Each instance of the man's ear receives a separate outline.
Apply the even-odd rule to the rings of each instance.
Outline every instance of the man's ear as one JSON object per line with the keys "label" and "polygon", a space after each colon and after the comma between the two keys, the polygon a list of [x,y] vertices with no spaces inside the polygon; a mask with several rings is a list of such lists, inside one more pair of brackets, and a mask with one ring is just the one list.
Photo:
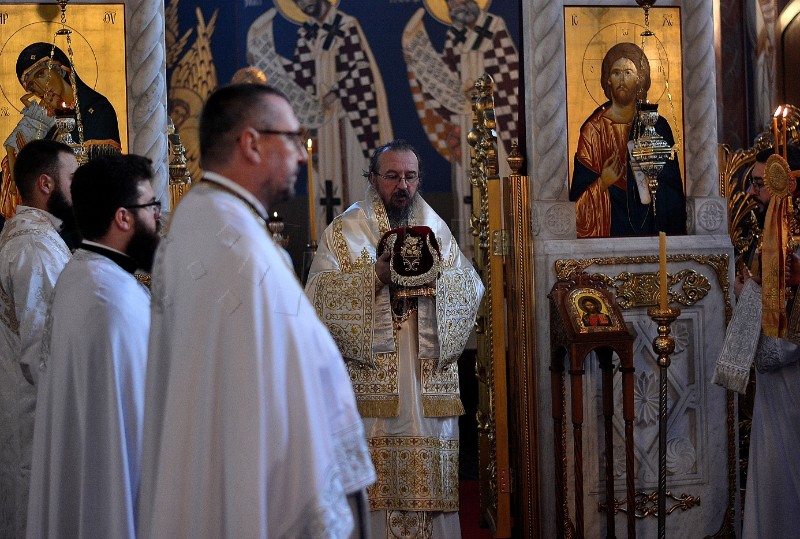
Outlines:
{"label": "man's ear", "polygon": [[51,195],[55,188],[55,180],[47,174],[43,173],[36,178],[36,182],[35,187],[42,193],[46,195]]}
{"label": "man's ear", "polygon": [[132,229],[134,225],[134,218],[132,212],[124,208],[121,207],[116,210],[112,224],[114,226],[120,230],[126,232]]}
{"label": "man's ear", "polygon": [[237,142],[242,153],[248,161],[260,161],[263,157],[260,152],[259,141],[257,136],[254,136],[254,132],[251,130],[244,130],[240,136]]}
{"label": "man's ear", "polygon": [[377,189],[376,186],[375,174],[372,172],[370,172],[368,178],[369,183],[373,188]]}

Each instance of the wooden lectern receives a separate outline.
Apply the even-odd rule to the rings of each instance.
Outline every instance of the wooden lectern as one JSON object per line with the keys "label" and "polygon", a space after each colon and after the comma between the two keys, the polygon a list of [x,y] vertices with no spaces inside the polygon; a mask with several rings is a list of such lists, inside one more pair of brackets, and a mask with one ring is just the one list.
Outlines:
{"label": "wooden lectern", "polygon": [[584,507],[582,430],[584,421],[583,383],[584,363],[589,353],[595,351],[602,373],[602,403],[605,431],[605,468],[607,519],[607,537],[615,537],[613,461],[613,425],[614,407],[612,354],[616,353],[620,359],[620,369],[622,376],[625,447],[628,538],[635,537],[634,447],[633,436],[634,411],[633,406],[633,349],[634,337],[626,326],[620,309],[603,283],[582,272],[556,282],[549,295],[550,305],[552,414],[554,425],[556,522],[558,537],[573,537],[573,531],[567,504],[567,470],[565,408],[565,358],[569,361],[573,439],[575,515],[574,537],[584,538]]}

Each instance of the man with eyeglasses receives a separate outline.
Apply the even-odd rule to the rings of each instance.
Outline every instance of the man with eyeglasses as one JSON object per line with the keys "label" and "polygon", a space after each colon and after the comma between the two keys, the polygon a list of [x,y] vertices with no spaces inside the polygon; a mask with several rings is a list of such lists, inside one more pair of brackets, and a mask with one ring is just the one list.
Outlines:
{"label": "man with eyeglasses", "polygon": [[75,216],[83,241],[63,270],[56,285],[44,335],[34,436],[27,527],[28,537],[99,537],[134,538],[136,498],[140,479],[142,422],[150,317],[150,292],[134,275],[135,270],[149,270],[159,238],[159,205],[150,182],[153,176],[150,159],[136,155],[100,156],[77,169],[71,188]]}
{"label": "man with eyeglasses", "polygon": [[[460,537],[458,510],[458,416],[465,413],[460,399],[457,362],[471,331],[484,288],[470,262],[460,250],[448,227],[419,194],[422,170],[417,151],[404,140],[395,140],[377,148],[369,161],[367,198],[351,206],[325,230],[311,268],[306,290],[319,315],[328,326],[345,359],[369,440],[370,451],[378,472],[378,482],[368,490],[373,537]],[[378,255],[393,235],[406,237]],[[413,271],[405,271],[406,260]],[[409,529],[420,535],[404,533]]]}
{"label": "man with eyeglasses", "polygon": [[153,274],[153,312],[147,380],[142,481],[137,532],[141,538],[346,537],[357,527],[358,503],[375,477],[363,429],[341,355],[305,295],[293,271],[267,229],[268,208],[292,196],[299,167],[307,161],[307,152],[297,137],[300,125],[286,97],[267,85],[242,84],[222,87],[209,96],[200,118],[201,163],[206,176],[187,193],[173,213],[169,231],[158,252]]}
{"label": "man with eyeglasses", "polygon": [[[752,402],[747,479],[743,517],[742,537],[746,539],[795,536],[800,525],[800,468],[796,456],[800,438],[800,331],[795,313],[800,306],[781,291],[800,285],[800,258],[796,253],[784,251],[785,234],[781,203],[765,185],[768,176],[791,170],[789,179],[796,180],[800,174],[800,149],[791,144],[786,151],[787,159],[785,165],[766,164],[775,151],[771,149],[759,152],[750,175],[751,185],[748,192],[758,203],[758,246],[748,267],[742,269],[733,284],[737,301],[714,376],[715,383],[751,396],[740,402]],[[753,366],[755,377],[754,385],[751,372]],[[796,192],[789,195],[796,198]]]}
{"label": "man with eyeglasses", "polygon": [[43,336],[48,303],[57,279],[70,257],[70,251],[59,234],[63,222],[72,216],[70,185],[78,164],[70,147],[62,143],[50,140],[34,140],[21,150],[15,163],[15,182],[22,199],[14,216],[7,221],[0,236],[0,516],[0,537],[24,537],[30,475],[30,462],[37,388],[34,384],[38,369],[40,345]]}
{"label": "man with eyeglasses", "polygon": [[750,176],[751,182],[747,192],[757,204],[756,215],[758,219],[759,226],[762,227],[771,196],[769,191],[765,186],[765,180],[764,175],[766,162],[770,155],[774,153],[772,149],[767,149],[760,152],[756,155],[756,160],[751,171]]}

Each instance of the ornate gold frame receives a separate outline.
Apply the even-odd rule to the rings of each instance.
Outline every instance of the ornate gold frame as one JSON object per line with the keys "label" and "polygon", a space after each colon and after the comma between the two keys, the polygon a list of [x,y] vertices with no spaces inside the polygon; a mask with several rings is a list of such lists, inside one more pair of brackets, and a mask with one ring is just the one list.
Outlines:
{"label": "ornate gold frame", "polygon": [[498,175],[493,92],[493,81],[487,73],[475,82],[475,95],[473,99],[473,127],[468,136],[471,149],[471,163],[470,180],[472,186],[473,210],[470,226],[475,240],[475,264],[486,289],[478,314],[476,331],[478,344],[476,374],[479,384],[478,409],[479,455],[482,516],[488,521],[496,537],[511,537],[511,485],[508,443],[509,438],[505,338],[505,302],[503,286],[503,256],[492,247],[494,233],[502,229],[500,181]]}

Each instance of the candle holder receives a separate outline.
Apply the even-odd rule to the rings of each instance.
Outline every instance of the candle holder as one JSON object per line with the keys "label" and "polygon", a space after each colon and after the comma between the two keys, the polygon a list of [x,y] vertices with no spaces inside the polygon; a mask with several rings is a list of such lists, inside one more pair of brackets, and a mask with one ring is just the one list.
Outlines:
{"label": "candle holder", "polygon": [[280,245],[285,249],[288,245],[289,241],[289,236],[284,234],[285,223],[282,218],[274,214],[268,221],[267,226],[272,236],[274,241]]}
{"label": "candle holder", "polygon": [[75,129],[77,122],[76,116],[74,112],[67,109],[62,110],[57,110],[55,114],[55,124],[61,141],[72,149],[79,163],[82,164],[88,161],[84,147],[80,144],[76,144],[70,133]]}
{"label": "candle holder", "polygon": [[174,210],[180,200],[192,183],[186,160],[185,148],[182,144],[181,138],[175,127],[173,120],[168,116],[169,181],[170,197],[170,207]]}
{"label": "candle holder", "polygon": [[76,118],[69,110],[58,110],[55,114],[55,124],[60,136],[61,142],[70,146],[70,147],[74,147],[75,143],[71,135],[72,130],[74,130],[76,123]]}
{"label": "candle holder", "polygon": [[303,253],[303,263],[301,273],[301,281],[304,285],[307,282],[310,269],[315,255],[318,247],[317,242],[312,240],[306,247]]}
{"label": "candle holder", "polygon": [[667,424],[667,370],[671,362],[670,355],[675,351],[675,339],[670,334],[670,326],[680,314],[680,309],[667,307],[652,307],[648,309],[648,315],[658,324],[658,334],[653,341],[653,349],[657,356],[657,363],[659,367],[659,443],[658,447],[659,467],[658,498],[658,539],[665,539],[666,505],[666,458]]}
{"label": "candle holder", "polygon": [[638,128],[634,138],[634,145],[631,151],[631,156],[641,168],[647,179],[647,185],[652,201],[653,215],[656,215],[656,193],[658,186],[658,177],[672,153],[672,147],[661,135],[656,132],[655,127],[659,117],[658,110],[658,105],[645,102],[639,105],[637,124]]}

